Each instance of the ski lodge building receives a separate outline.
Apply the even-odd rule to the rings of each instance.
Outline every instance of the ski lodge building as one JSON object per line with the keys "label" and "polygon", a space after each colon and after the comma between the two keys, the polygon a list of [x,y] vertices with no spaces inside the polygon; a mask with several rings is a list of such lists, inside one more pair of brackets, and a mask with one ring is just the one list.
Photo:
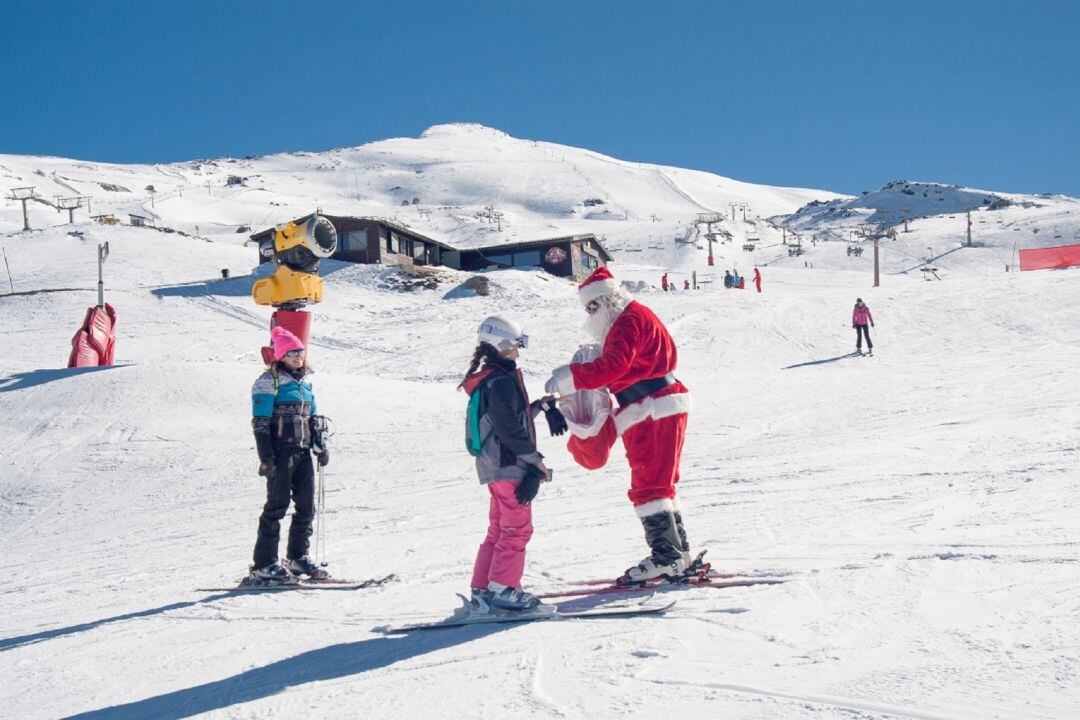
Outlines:
{"label": "ski lodge building", "polygon": [[[469,271],[492,269],[536,267],[556,276],[583,281],[597,267],[605,265],[613,259],[592,233],[465,249],[456,248],[446,243],[425,236],[394,221],[382,218],[337,216],[323,214],[337,230],[339,246],[331,258],[354,263],[417,266],[440,266]],[[260,262],[270,262],[273,255],[272,246],[275,229],[269,228],[249,236],[258,249]],[[308,215],[293,221],[298,225],[312,216]]]}

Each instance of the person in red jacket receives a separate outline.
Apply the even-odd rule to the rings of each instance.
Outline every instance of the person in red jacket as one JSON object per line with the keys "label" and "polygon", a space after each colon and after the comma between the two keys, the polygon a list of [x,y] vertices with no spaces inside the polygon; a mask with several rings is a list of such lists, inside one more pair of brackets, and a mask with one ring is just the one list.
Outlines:
{"label": "person in red jacket", "polygon": [[761,284],[762,280],[760,271],[756,266],[754,269],[754,276],[753,280],[756,286],[757,292],[761,294]]}
{"label": "person in red jacket", "polygon": [[665,272],[662,276],[661,280],[662,290],[666,292],[668,289],[669,284],[668,277],[668,273]]}
{"label": "person in red jacket", "polygon": [[620,287],[606,267],[600,267],[579,287],[579,296],[587,314],[586,328],[603,346],[597,358],[556,368],[545,389],[565,397],[582,390],[605,389],[615,396],[619,407],[607,419],[597,434],[587,438],[572,437],[568,447],[578,463],[592,470],[603,466],[616,439],[621,435],[631,470],[629,497],[643,525],[650,555],[625,573],[624,579],[634,581],[684,574],[692,560],[676,492],[688,413],[691,407],[689,390],[673,376],[677,362],[676,344],[659,318]]}

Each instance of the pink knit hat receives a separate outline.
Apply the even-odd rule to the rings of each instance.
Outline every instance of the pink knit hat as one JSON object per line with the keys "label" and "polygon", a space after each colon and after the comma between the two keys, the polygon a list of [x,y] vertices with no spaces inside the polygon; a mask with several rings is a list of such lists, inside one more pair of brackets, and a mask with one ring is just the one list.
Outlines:
{"label": "pink knit hat", "polygon": [[579,286],[579,296],[583,305],[587,305],[591,301],[605,295],[615,292],[619,288],[611,273],[606,267],[600,266]]}
{"label": "pink knit hat", "polygon": [[281,360],[289,350],[304,349],[304,345],[298,337],[284,327],[277,326],[272,328],[270,332],[274,355],[275,360]]}

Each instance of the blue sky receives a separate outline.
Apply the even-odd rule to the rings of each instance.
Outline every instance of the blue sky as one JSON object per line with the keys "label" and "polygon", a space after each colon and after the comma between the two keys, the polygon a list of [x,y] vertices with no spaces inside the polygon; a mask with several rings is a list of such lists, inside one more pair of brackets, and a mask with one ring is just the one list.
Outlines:
{"label": "blue sky", "polygon": [[176,0],[65,2],[57,0],[0,0],[0,153],[53,155],[118,162],[160,162],[356,145],[388,137],[418,135],[431,124],[476,121],[521,137],[585,147],[621,158],[699,169],[753,182],[859,193],[898,178],[959,183],[991,190],[1080,194],[1080,2],[1073,0],[758,0],[705,2],[674,0],[391,1],[371,2]]}

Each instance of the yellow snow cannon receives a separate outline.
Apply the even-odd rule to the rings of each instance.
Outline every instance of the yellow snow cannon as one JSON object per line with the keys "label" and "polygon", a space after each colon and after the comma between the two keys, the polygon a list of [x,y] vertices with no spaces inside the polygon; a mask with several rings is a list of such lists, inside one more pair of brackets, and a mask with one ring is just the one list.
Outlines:
{"label": "yellow snow cannon", "polygon": [[252,297],[256,304],[292,309],[302,307],[308,303],[317,303],[321,301],[323,283],[317,272],[320,260],[331,256],[338,247],[337,231],[328,219],[318,215],[313,215],[299,224],[289,222],[276,227],[273,244],[267,243],[262,250],[265,256],[271,256],[278,267],[273,276],[256,281],[252,290]]}

